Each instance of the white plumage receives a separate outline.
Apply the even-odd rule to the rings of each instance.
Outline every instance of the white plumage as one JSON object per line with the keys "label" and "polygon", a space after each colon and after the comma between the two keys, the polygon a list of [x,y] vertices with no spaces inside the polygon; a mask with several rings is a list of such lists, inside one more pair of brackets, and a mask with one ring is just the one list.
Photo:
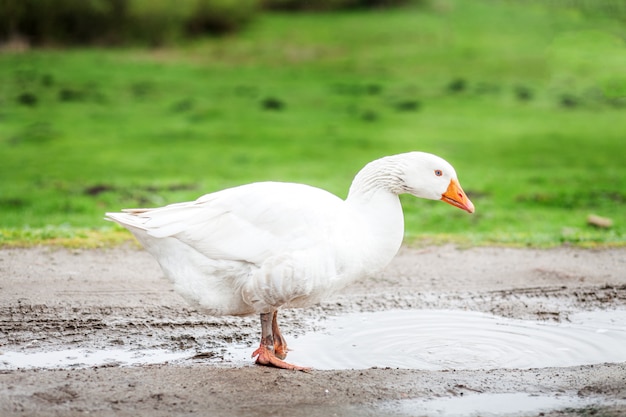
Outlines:
{"label": "white plumage", "polygon": [[[152,209],[129,209],[119,213],[107,213],[107,218],[127,228],[157,260],[167,276],[186,299],[215,315],[239,315],[257,313],[266,317],[282,307],[305,307],[315,304],[354,280],[376,273],[390,262],[400,247],[404,231],[403,215],[398,194],[407,193],[429,199],[441,199],[471,213],[475,209],[460,187],[453,166],[436,156],[418,151],[383,158],[366,165],[356,176],[345,201],[326,191],[302,184],[271,182],[254,183],[207,194],[192,202],[179,203]],[[272,360],[270,364],[277,366],[288,365],[294,369],[304,369]],[[276,324],[274,339],[281,338]],[[267,335],[265,326],[263,330],[265,340],[273,335]]]}

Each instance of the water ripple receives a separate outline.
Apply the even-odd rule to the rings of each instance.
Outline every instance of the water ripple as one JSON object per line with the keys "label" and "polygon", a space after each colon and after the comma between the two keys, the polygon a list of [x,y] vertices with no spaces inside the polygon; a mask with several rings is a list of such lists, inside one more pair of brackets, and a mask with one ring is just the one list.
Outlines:
{"label": "water ripple", "polygon": [[[550,323],[509,319],[476,312],[445,310],[393,310],[381,312],[352,314],[327,320],[325,331],[307,334],[291,341],[290,362],[322,369],[363,369],[373,367],[386,367],[429,370],[464,369],[530,368],[560,367],[609,362],[626,362],[626,310],[586,312],[573,315],[568,323]],[[244,352],[231,350],[234,360]]]}

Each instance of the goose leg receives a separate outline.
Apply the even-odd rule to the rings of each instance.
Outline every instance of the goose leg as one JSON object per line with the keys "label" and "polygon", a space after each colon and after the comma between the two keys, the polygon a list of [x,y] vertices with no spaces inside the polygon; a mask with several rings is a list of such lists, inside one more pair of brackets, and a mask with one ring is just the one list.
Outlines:
{"label": "goose leg", "polygon": [[[307,372],[311,369],[309,368],[301,367],[287,363],[280,359],[275,353],[275,344],[273,334],[273,325],[275,313],[263,313],[260,315],[261,321],[261,342],[259,348],[253,352],[252,357],[256,357],[256,363],[260,365],[271,366],[283,369],[296,370]],[[279,339],[283,339],[282,338],[279,331]],[[280,344],[280,346],[286,346],[285,344]]]}
{"label": "goose leg", "polygon": [[280,331],[277,321],[277,311],[273,312],[272,326],[272,330],[274,341],[274,350],[275,356],[281,359],[285,359],[288,351],[287,344]]}

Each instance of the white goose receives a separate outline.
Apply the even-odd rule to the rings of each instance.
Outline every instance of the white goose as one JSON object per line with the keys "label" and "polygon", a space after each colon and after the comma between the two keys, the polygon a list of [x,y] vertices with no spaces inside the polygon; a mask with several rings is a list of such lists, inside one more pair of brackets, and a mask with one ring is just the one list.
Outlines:
{"label": "white goose", "polygon": [[287,352],[287,346],[278,328],[277,312],[280,307],[304,307],[313,305],[353,281],[373,274],[385,267],[399,250],[404,232],[403,214],[398,194],[406,193],[432,200],[442,200],[470,213],[474,213],[474,207],[460,186],[454,168],[446,161],[434,155],[420,152],[411,152],[381,158],[368,164],[356,175],[345,201],[324,190],[302,184],[273,182],[254,183],[224,190],[202,196],[198,200],[149,209],[127,209],[120,213],[106,213],[107,218],[129,229],[159,263],[167,277],[172,280],[177,291],[190,302],[215,315],[234,315],[261,314],[261,344],[252,355],[258,364],[305,371],[309,369],[283,362]]}

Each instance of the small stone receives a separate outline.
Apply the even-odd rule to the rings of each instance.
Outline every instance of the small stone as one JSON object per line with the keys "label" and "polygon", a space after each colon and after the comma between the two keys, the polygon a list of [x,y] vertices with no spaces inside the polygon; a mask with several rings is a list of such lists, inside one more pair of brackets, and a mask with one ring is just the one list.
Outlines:
{"label": "small stone", "polygon": [[596,215],[592,214],[587,217],[587,223],[592,226],[599,228],[609,228],[613,226],[613,220],[609,218],[603,217]]}

